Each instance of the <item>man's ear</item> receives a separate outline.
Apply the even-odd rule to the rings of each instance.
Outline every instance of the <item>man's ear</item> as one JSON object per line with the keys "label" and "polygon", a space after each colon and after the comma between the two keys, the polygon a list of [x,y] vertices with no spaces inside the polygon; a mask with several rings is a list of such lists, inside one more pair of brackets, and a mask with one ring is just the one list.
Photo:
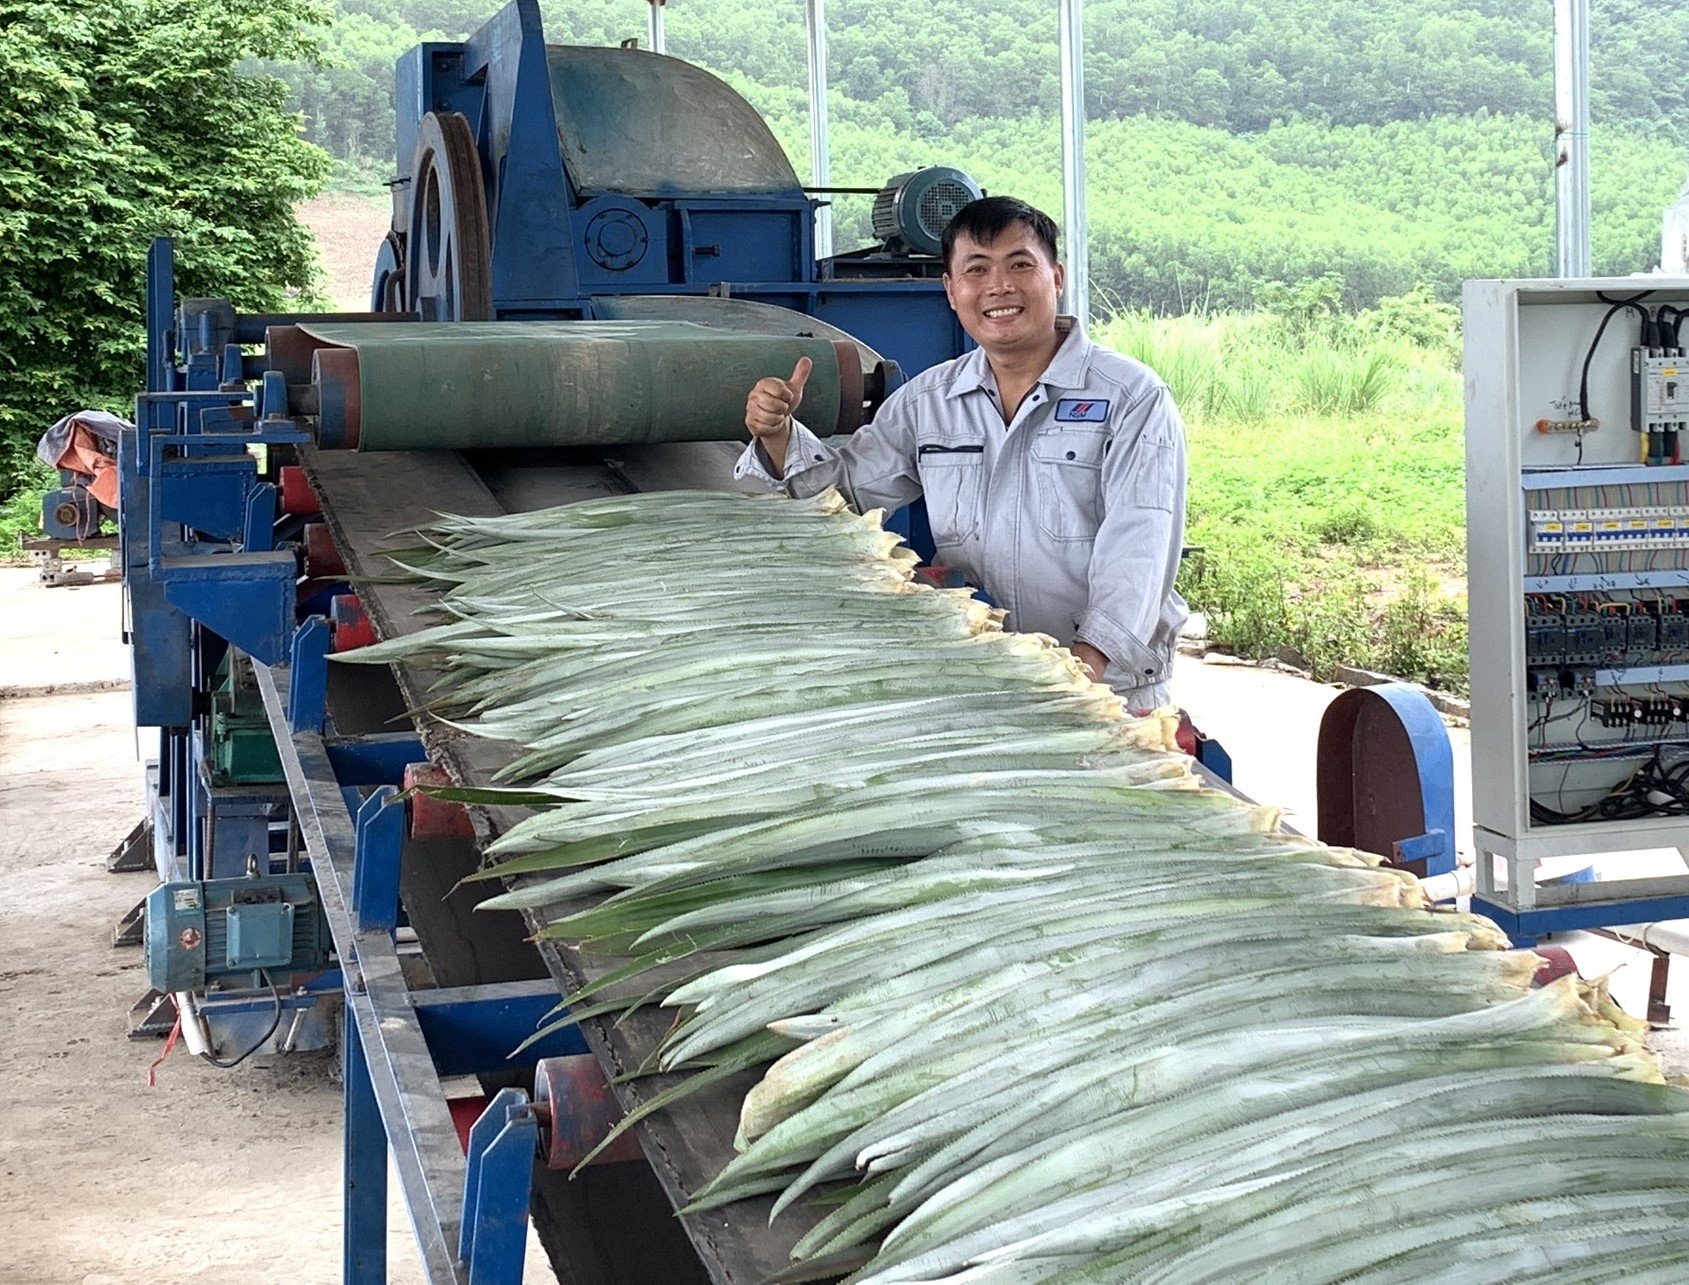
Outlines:
{"label": "man's ear", "polygon": [[942,275],[942,281],[948,302],[954,313],[955,307],[950,274],[947,272]]}
{"label": "man's ear", "polygon": [[1059,261],[1054,264],[1053,276],[1056,289],[1058,296],[1062,293],[1065,288],[1065,266]]}

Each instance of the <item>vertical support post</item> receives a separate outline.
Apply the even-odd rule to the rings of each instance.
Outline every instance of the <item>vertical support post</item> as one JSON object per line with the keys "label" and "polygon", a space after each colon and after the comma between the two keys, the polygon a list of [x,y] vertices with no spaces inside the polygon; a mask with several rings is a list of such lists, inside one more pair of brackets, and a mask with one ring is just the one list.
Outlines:
{"label": "vertical support post", "polygon": [[533,1168],[538,1146],[537,1122],[524,1092],[511,1087],[500,1091],[470,1130],[458,1258],[469,1266],[469,1285],[521,1285]]}
{"label": "vertical support post", "polygon": [[1076,317],[1082,326],[1089,322],[1088,241],[1085,211],[1086,175],[1084,149],[1085,104],[1083,70],[1082,0],[1059,0],[1062,130],[1066,278],[1062,302],[1063,312]]}
{"label": "vertical support post", "polygon": [[[810,107],[811,181],[815,188],[827,188],[831,182],[828,107],[827,103],[828,81],[825,18],[825,0],[806,0],[806,16]],[[815,212],[815,255],[817,259],[828,259],[833,253],[831,205],[823,192],[822,199]]]}
{"label": "vertical support post", "polygon": [[651,51],[660,54],[666,53],[663,10],[667,0],[647,0],[649,8],[648,23],[648,43]]}
{"label": "vertical support post", "polygon": [[397,926],[401,854],[405,827],[405,808],[395,801],[398,792],[392,785],[378,787],[358,810],[356,820],[356,851],[353,876],[352,910],[359,932],[390,931]]}
{"label": "vertical support post", "polygon": [[292,650],[288,717],[294,731],[322,732],[326,721],[326,693],[328,658],[332,634],[327,618],[313,615],[295,631]]}
{"label": "vertical support post", "polygon": [[343,1273],[344,1285],[385,1285],[387,1277],[386,1248],[388,1141],[371,1081],[366,1054],[351,1003],[344,1009],[344,1172]]}
{"label": "vertical support post", "polygon": [[[174,306],[173,239],[159,236],[149,247],[146,304],[147,332],[147,391],[152,392],[171,392],[171,337]],[[141,422],[143,430],[152,426]]]}
{"label": "vertical support post", "polygon": [[1557,275],[1563,278],[1591,275],[1590,221],[1591,213],[1589,158],[1589,0],[1555,0],[1556,133],[1556,251]]}

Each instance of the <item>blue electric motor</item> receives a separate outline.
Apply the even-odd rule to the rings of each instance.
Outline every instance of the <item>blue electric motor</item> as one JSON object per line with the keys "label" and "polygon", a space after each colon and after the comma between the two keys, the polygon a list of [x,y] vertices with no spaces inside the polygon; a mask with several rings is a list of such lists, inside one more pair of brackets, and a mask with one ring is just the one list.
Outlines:
{"label": "blue electric motor", "polygon": [[265,975],[321,970],[329,961],[331,939],[311,877],[303,874],[252,875],[246,877],[160,884],[146,899],[146,961],[150,985],[161,992],[198,991],[215,982],[229,989],[257,988],[266,984]]}

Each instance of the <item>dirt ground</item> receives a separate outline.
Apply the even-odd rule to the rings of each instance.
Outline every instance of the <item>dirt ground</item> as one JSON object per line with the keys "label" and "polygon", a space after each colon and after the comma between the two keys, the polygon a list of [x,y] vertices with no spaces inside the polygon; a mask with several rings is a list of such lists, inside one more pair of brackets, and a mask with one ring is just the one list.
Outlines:
{"label": "dirt ground", "polygon": [[[149,1089],[146,1072],[164,1042],[126,1039],[126,1011],[147,990],[140,948],[113,949],[110,929],[157,881],[150,873],[108,875],[103,860],[141,815],[143,781],[127,686],[127,660],[117,637],[119,586],[43,589],[27,569],[0,569],[0,916],[0,1222],[0,1285],[156,1285],[329,1282],[340,1279],[341,1091],[332,1055],[256,1059],[233,1071],[220,1071],[176,1048]],[[423,1280],[404,1208],[395,1195],[389,1215],[390,1280]]]}
{"label": "dirt ground", "polygon": [[370,307],[371,286],[376,256],[391,223],[391,198],[384,193],[376,195],[330,193],[300,205],[298,215],[317,237],[326,279],[325,289],[336,311],[367,311]]}

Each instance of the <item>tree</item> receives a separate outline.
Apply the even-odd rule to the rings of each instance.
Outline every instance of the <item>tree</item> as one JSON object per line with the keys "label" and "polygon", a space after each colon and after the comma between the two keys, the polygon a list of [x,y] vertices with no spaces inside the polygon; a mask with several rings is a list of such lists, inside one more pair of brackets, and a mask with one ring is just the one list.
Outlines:
{"label": "tree", "polygon": [[280,81],[241,72],[244,58],[310,59],[317,49],[310,29],[327,15],[309,0],[71,0],[65,3],[0,2],[0,498],[11,493],[26,473],[36,437],[57,417],[86,405],[123,410],[144,382],[144,258],[153,236],[176,237],[178,293],[227,297],[244,309],[279,310],[293,294],[309,298],[316,269],[313,240],[294,215],[294,204],[321,189],[328,158],[301,140]]}

